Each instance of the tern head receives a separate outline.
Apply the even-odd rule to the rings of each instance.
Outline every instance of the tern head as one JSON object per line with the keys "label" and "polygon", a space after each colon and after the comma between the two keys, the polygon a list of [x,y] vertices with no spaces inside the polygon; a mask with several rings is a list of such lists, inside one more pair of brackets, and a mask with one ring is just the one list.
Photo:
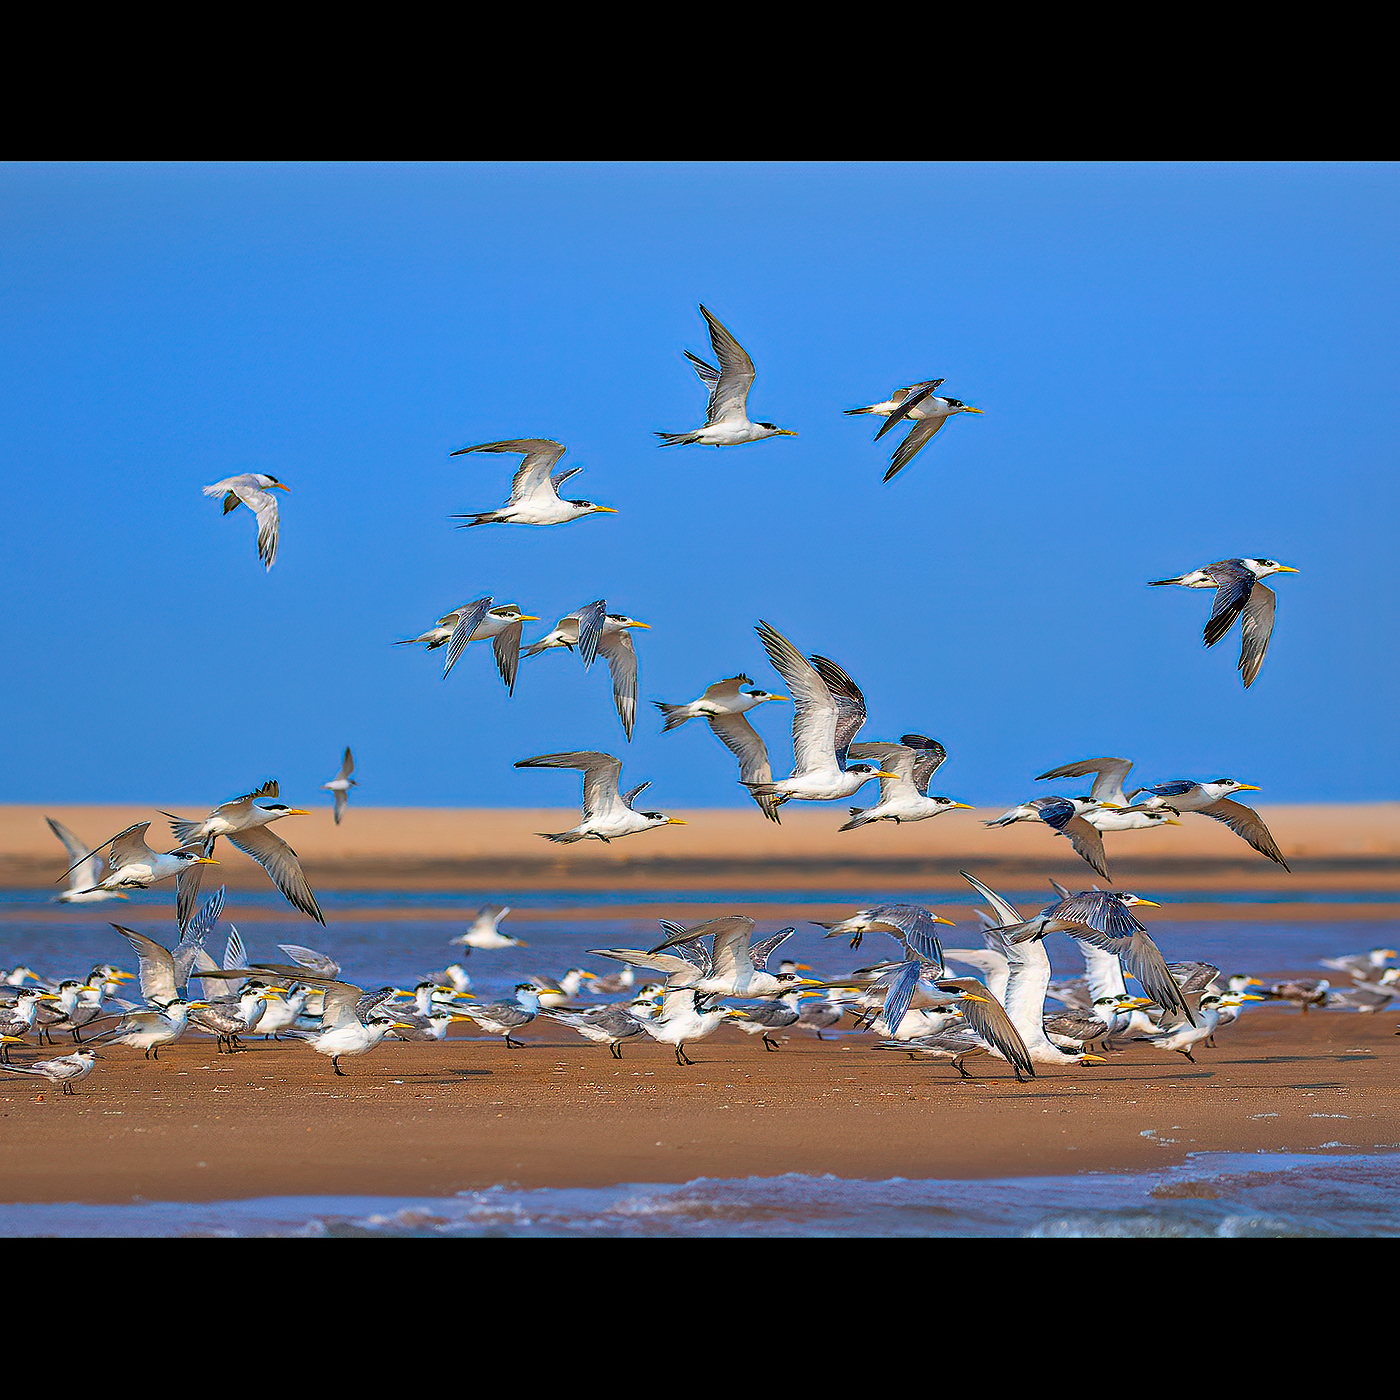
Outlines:
{"label": "tern head", "polygon": [[846,770],[847,774],[863,774],[868,778],[875,777],[883,779],[896,779],[900,776],[867,764],[848,764]]}
{"label": "tern head", "polygon": [[742,694],[754,700],[756,704],[771,701],[789,701],[790,697],[780,694],[767,692],[760,689],[750,689],[742,692]]}
{"label": "tern head", "polygon": [[624,615],[614,614],[606,614],[606,620],[615,627],[628,629],[637,628],[650,631],[650,625]]}
{"label": "tern head", "polygon": [[942,396],[943,402],[949,405],[952,412],[965,412],[978,414],[982,414],[983,410],[972,406],[954,398]]}
{"label": "tern head", "polygon": [[682,819],[674,818],[659,812],[643,812],[638,814],[647,820],[651,826],[657,827],[670,824],[681,825],[689,824]]}
{"label": "tern head", "polygon": [[590,513],[619,513],[617,509],[601,505],[585,500],[570,500],[566,502]]}
{"label": "tern head", "polygon": [[937,804],[947,810],[962,809],[973,810],[972,804],[965,804],[943,796],[930,796],[928,800]]}
{"label": "tern head", "polygon": [[290,493],[291,488],[283,483],[277,478],[269,474],[253,473],[252,477],[257,486],[264,490],[275,489],[280,489]]}
{"label": "tern head", "polygon": [[256,804],[257,810],[268,813],[273,819],[293,815],[307,815],[311,813],[306,809],[295,809],[286,804],[274,802],[262,802]]}
{"label": "tern head", "polygon": [[1122,892],[1124,893],[1111,894],[1110,897],[1116,900],[1126,907],[1138,905],[1144,905],[1154,907],[1161,907],[1159,902],[1144,898],[1132,893]]}
{"label": "tern head", "polygon": [[772,434],[797,437],[799,435],[794,431],[781,428],[774,424],[766,422],[760,422],[755,425],[769,430]]}
{"label": "tern head", "polygon": [[519,622],[541,620],[538,616],[525,615],[516,604],[510,604],[491,608],[488,615],[497,619],[508,622]]}
{"label": "tern head", "polygon": [[1246,558],[1241,561],[1255,576],[1260,578],[1281,572],[1301,572],[1296,568],[1284,565],[1269,559]]}

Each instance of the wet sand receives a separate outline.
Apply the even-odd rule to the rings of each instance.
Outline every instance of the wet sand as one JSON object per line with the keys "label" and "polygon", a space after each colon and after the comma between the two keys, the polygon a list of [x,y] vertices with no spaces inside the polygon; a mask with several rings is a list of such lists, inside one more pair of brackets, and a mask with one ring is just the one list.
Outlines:
{"label": "wet sand", "polygon": [[[151,1064],[124,1047],[110,1047],[97,1071],[68,1099],[42,1081],[6,1075],[0,1082],[0,1195],[9,1202],[207,1200],[302,1194],[442,1195],[504,1183],[559,1187],[804,1173],[860,1178],[968,1178],[1152,1169],[1199,1151],[1365,1151],[1400,1147],[1399,1049],[1394,1012],[1367,1016],[1255,1006],[1192,1065],[1179,1055],[1134,1044],[1092,1069],[1044,1070],[1034,1083],[1018,1086],[1003,1063],[969,1061],[975,1080],[959,1082],[953,1068],[875,1049],[870,1036],[820,1043],[804,1032],[771,1053],[730,1028],[692,1047],[693,1068],[677,1067],[669,1046],[629,1043],[620,1062],[561,1028],[527,1027],[521,1051],[476,1038],[439,1045],[385,1044],[369,1056],[343,1061],[346,1078],[333,1078],[329,1062],[300,1044],[253,1041],[247,1053],[220,1057],[209,1040],[188,1036]],[[16,1063],[39,1053],[16,1048]]]}

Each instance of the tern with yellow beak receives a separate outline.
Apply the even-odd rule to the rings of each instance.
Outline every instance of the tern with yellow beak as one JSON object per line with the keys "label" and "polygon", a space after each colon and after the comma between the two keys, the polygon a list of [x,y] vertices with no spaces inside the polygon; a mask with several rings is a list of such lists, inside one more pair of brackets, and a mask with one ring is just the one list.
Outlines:
{"label": "tern with yellow beak", "polygon": [[875,437],[876,441],[898,423],[907,419],[913,423],[913,427],[896,451],[883,480],[888,482],[911,461],[916,454],[936,435],[950,417],[963,413],[983,414],[982,410],[950,397],[935,395],[932,390],[944,381],[937,380],[922,386],[914,386],[888,415]]}
{"label": "tern with yellow beak", "polygon": [[278,546],[279,518],[277,499],[270,493],[276,489],[290,492],[291,488],[270,474],[252,473],[228,478],[203,488],[203,494],[209,497],[223,497],[223,511],[225,515],[243,505],[254,512],[257,522],[257,545],[260,558],[268,571],[274,565]]}
{"label": "tern with yellow beak", "polygon": [[1261,790],[1255,785],[1242,783],[1232,778],[1224,777],[1204,783],[1187,780],[1176,780],[1147,787],[1134,794],[1138,808],[1167,810],[1175,814],[1193,813],[1207,816],[1226,825],[1256,850],[1287,870],[1291,869],[1264,822],[1254,809],[1230,799],[1229,794]]}
{"label": "tern with yellow beak", "polygon": [[[205,857],[211,856],[217,839],[221,836],[260,864],[289,904],[325,925],[325,921],[292,847],[265,829],[269,823],[290,816],[310,814],[306,809],[294,809],[282,803],[264,800],[278,796],[278,782],[270,780],[257,790],[222,805],[201,821],[190,821],[164,812],[178,840],[187,846],[200,846]],[[198,872],[179,882],[176,908],[182,930],[192,913],[199,887]]]}
{"label": "tern with yellow beak", "polygon": [[[151,822],[142,822],[129,827],[98,847],[98,851],[108,848],[109,873],[92,889],[111,890],[145,888],[171,877],[185,876],[187,882],[198,866],[218,863],[196,849],[181,848],[167,853],[157,853],[147,843],[145,837]],[[177,889],[177,912],[187,904],[192,913],[194,899],[193,893],[186,901]],[[187,914],[181,921],[181,928],[188,920]],[[197,893],[197,881],[193,889]]]}
{"label": "tern with yellow beak", "polygon": [[774,667],[786,682],[794,704],[792,727],[794,769],[786,779],[770,782],[747,781],[743,783],[755,797],[773,796],[779,804],[789,800],[828,801],[851,798],[862,785],[874,778],[897,778],[901,775],[868,765],[848,763],[849,750],[866,717],[865,697],[852,679],[836,664],[823,656],[804,657],[790,641],[764,621],[755,627]]}
{"label": "tern with yellow beak", "polygon": [[592,513],[617,513],[616,509],[584,500],[560,499],[557,487],[583,468],[574,467],[551,477],[551,470],[567,450],[564,444],[549,439],[519,439],[476,445],[453,452],[451,457],[475,452],[523,454],[523,461],[513,477],[509,501],[496,510],[454,516],[467,521],[465,528],[491,523],[507,523],[540,526],[568,523]]}
{"label": "tern with yellow beak", "polygon": [[702,428],[686,433],[657,432],[663,446],[696,445],[719,447],[744,445],[776,436],[798,436],[795,432],[764,421],[750,422],[747,410],[747,400],[756,375],[753,361],[725,326],[702,304],[699,309],[708,326],[712,348],[718,363],[718,368],[688,351],[686,357],[709,392],[706,423]]}
{"label": "tern with yellow beak", "polygon": [[1176,585],[1196,589],[1216,589],[1216,595],[1211,614],[1204,628],[1203,641],[1207,648],[1214,646],[1230,629],[1237,618],[1241,619],[1241,649],[1237,665],[1245,688],[1249,688],[1257,677],[1269,645],[1274,625],[1276,594],[1260,582],[1262,578],[1278,573],[1296,573],[1300,570],[1267,559],[1240,558],[1222,560],[1173,578],[1149,581],[1150,586]]}
{"label": "tern with yellow beak", "polygon": [[591,838],[606,842],[671,824],[684,825],[688,823],[659,812],[640,812],[633,810],[632,803],[650,783],[645,782],[622,794],[619,789],[621,759],[600,751],[575,751],[537,756],[516,762],[515,768],[559,768],[579,770],[583,773],[583,819],[578,826],[564,833],[536,833],[544,838],[559,843],[572,843]]}
{"label": "tern with yellow beak", "polygon": [[880,780],[880,799],[876,805],[866,809],[850,808],[851,819],[839,829],[845,831],[880,821],[903,823],[922,821],[956,809],[972,810],[970,805],[945,797],[928,795],[928,786],[932,776],[947,756],[945,749],[936,741],[917,734],[905,734],[899,743],[854,743],[849,750],[850,758],[875,761],[886,775]]}

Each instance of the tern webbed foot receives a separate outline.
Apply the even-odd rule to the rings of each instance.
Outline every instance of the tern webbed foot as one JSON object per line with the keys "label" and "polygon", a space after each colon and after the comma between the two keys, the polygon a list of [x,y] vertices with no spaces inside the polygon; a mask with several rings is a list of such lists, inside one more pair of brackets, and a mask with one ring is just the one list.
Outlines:
{"label": "tern webbed foot", "polygon": [[762,1039],[766,1050],[777,1051],[780,1047],[779,1043],[766,1033],[764,1033]]}
{"label": "tern webbed foot", "polygon": [[954,1060],[954,1066],[963,1080],[968,1080],[972,1078],[966,1070],[961,1060]]}
{"label": "tern webbed foot", "polygon": [[1192,1064],[1196,1063],[1189,1049],[1180,1049],[1178,1052],[1187,1058]]}

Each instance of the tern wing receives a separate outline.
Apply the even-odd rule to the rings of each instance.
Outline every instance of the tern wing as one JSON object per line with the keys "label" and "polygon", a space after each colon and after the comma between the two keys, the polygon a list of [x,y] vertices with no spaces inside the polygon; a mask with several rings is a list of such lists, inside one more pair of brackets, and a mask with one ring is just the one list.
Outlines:
{"label": "tern wing", "polygon": [[1290,868],[1263,821],[1255,810],[1241,803],[1225,798],[1195,810],[1200,814],[1224,823],[1255,849],[1287,870]]}
{"label": "tern wing", "polygon": [[342,982],[331,982],[324,985],[322,1031],[327,1032],[361,1024],[357,1012],[357,1003],[364,993],[360,987]]}
{"label": "tern wing", "polygon": [[336,961],[327,955],[301,945],[278,945],[279,949],[290,957],[301,967],[322,976],[334,978],[340,973],[341,967]]}
{"label": "tern wing", "polygon": [[1273,630],[1277,594],[1263,583],[1256,581],[1244,606],[1241,625],[1241,647],[1238,668],[1241,672],[1244,686],[1248,688],[1256,678],[1264,660]]}
{"label": "tern wing", "polygon": [[581,659],[585,669],[590,667],[598,652],[606,617],[606,600],[598,599],[582,608],[574,615],[577,621],[578,645]]}
{"label": "tern wing", "polygon": [[754,684],[748,676],[741,674],[740,675],[718,681],[705,689],[702,698],[712,700],[730,700],[737,699],[741,692],[743,685]]}
{"label": "tern wing", "polygon": [[712,347],[719,364],[720,373],[712,388],[707,414],[707,426],[731,419],[743,422],[747,417],[747,399],[755,377],[755,368],[751,359],[728,330],[702,304],[699,309],[708,323]]}
{"label": "tern wing", "polygon": [[872,761],[881,769],[897,773],[898,778],[880,778],[880,802],[890,801],[901,785],[914,785],[916,751],[904,745],[885,742],[851,744],[846,757],[859,762]]}
{"label": "tern wing", "polygon": [[370,992],[365,993],[355,1002],[354,1011],[357,1019],[363,1024],[367,1023],[368,1016],[374,1009],[394,994],[395,990],[392,986],[387,985]]}
{"label": "tern wing", "polygon": [[607,659],[611,676],[615,708],[629,743],[635,726],[638,664],[634,646],[628,628],[601,631],[596,649]]}
{"label": "tern wing", "polygon": [[1069,840],[1078,854],[1103,878],[1111,880],[1106,863],[1102,834],[1088,822],[1074,814],[1073,804],[1064,799],[1036,799],[1031,805],[1036,807],[1043,821]]}
{"label": "tern wing", "polygon": [[[195,963],[197,951],[202,948],[205,939],[216,927],[222,912],[226,889],[222,886],[200,905],[198,912],[187,918],[182,925],[182,937],[171,955],[176,985],[184,986]],[[203,867],[193,867],[197,871]]]}
{"label": "tern wing", "polygon": [[499,673],[508,693],[512,695],[518,669],[521,639],[524,622],[512,623],[496,635],[493,641],[493,654]]}
{"label": "tern wing", "polygon": [[932,394],[934,389],[943,381],[926,381],[897,392],[900,397],[898,407],[888,415],[874,439],[875,442],[898,423],[907,417],[910,412]]}
{"label": "tern wing", "polygon": [[45,818],[54,834],[64,844],[70,861],[69,888],[75,890],[88,890],[99,882],[102,862],[101,858],[94,855],[71,831],[51,817]]}
{"label": "tern wing", "polygon": [[471,639],[485,617],[493,599],[489,596],[479,599],[460,610],[449,641],[443,673],[444,680],[450,673],[465,646]]}
{"label": "tern wing", "polygon": [[959,979],[954,983],[939,984],[945,988],[955,986],[965,994],[958,1006],[969,1027],[980,1037],[995,1048],[1012,1064],[1028,1077],[1034,1077],[1035,1070],[1024,1041],[1003,1007],[983,985],[970,979]]}
{"label": "tern wing", "polygon": [[835,738],[838,719],[837,703],[826,683],[812,664],[783,636],[765,622],[760,622],[756,629],[774,667],[784,679],[795,704],[792,728],[794,756],[794,774],[825,771],[837,767]]}
{"label": "tern wing", "polygon": [[558,441],[543,439],[518,439],[478,445],[453,452],[452,456],[475,452],[506,453],[522,453],[525,457],[512,479],[510,503],[519,503],[536,494],[555,495],[550,480],[551,470],[567,449]]}
{"label": "tern wing", "polygon": [[248,483],[232,488],[239,499],[253,511],[257,520],[257,546],[260,559],[268,570],[274,564],[278,547],[279,519],[277,499],[274,494]]}
{"label": "tern wing", "polygon": [[901,735],[901,743],[915,750],[915,760],[913,770],[913,779],[916,789],[921,795],[926,796],[930,779],[947,757],[946,750],[938,741],[916,734]]}
{"label": "tern wing", "polygon": [[1095,802],[1111,802],[1128,805],[1123,789],[1127,776],[1134,763],[1129,759],[1104,757],[1068,764],[1039,775],[1037,781],[1094,775],[1090,796]]}
{"label": "tern wing", "polygon": [[890,1034],[895,1035],[912,1001],[923,965],[918,958],[914,958],[883,974],[872,986],[884,985],[887,989],[882,1013]]}
{"label": "tern wing", "polygon": [[[706,717],[712,732],[739,760],[739,781],[744,784],[757,783],[763,784],[772,782],[772,769],[765,742],[743,714]],[[780,823],[776,795],[754,795],[754,800],[770,820]]]}
{"label": "tern wing", "polygon": [[325,921],[314,894],[306,880],[295,852],[288,844],[265,827],[256,827],[228,835],[230,842],[261,865],[288,902],[323,925]]}
{"label": "tern wing", "polygon": [[168,1003],[178,997],[174,964],[170,951],[144,935],[119,925],[112,924],[113,928],[126,939],[137,955],[140,986],[143,997],[149,1002]]}
{"label": "tern wing", "polygon": [[866,721],[866,705],[863,694],[855,683],[840,666],[823,656],[813,655],[810,659],[819,676],[826,684],[837,709],[834,745],[838,764],[845,770],[849,745]]}
{"label": "tern wing", "polygon": [[1208,647],[1215,645],[1228,630],[1243,609],[1256,583],[1256,576],[1241,564],[1234,561],[1218,561],[1204,570],[1217,584],[1212,612],[1204,628],[1204,644]]}
{"label": "tern wing", "polygon": [[336,776],[337,781],[348,779],[353,772],[355,767],[351,749],[347,746],[344,752],[342,764],[340,771]]}
{"label": "tern wing", "polygon": [[752,944],[748,950],[753,967],[759,971],[764,971],[770,958],[779,946],[795,933],[795,927],[788,927],[762,941]]}
{"label": "tern wing", "polygon": [[110,848],[110,865],[113,871],[131,863],[148,861],[156,854],[144,838],[151,822],[142,822],[128,828],[112,838],[108,844]]}
{"label": "tern wing", "polygon": [[1134,933],[1124,946],[1117,950],[1125,972],[1136,979],[1150,998],[1167,1012],[1178,1011],[1193,1025],[1197,1024],[1192,1011],[1156,944],[1144,930]]}
{"label": "tern wing", "polygon": [[961,871],[962,876],[991,904],[1001,921],[1002,927],[1021,923],[1021,914],[1003,898],[966,871]]}
{"label": "tern wing", "polygon": [[[883,480],[888,482],[911,461],[914,457],[948,421],[948,416],[919,419],[895,452]],[[894,421],[892,414],[886,425]]]}
{"label": "tern wing", "polygon": [[629,949],[590,949],[589,954],[593,956],[603,956],[633,966],[665,972],[669,976],[688,975],[694,980],[697,975],[697,965],[687,958],[667,952],[653,952]]}
{"label": "tern wing", "polygon": [[872,930],[884,925],[883,931],[894,931],[905,943],[911,954],[934,966],[941,975],[943,968],[943,957],[936,924],[928,910],[921,906],[910,904],[885,904],[872,909]]}
{"label": "tern wing", "polygon": [[612,810],[620,804],[619,781],[621,760],[611,755],[597,751],[577,751],[564,753],[542,755],[516,762],[515,767],[548,767],[574,769],[583,771],[583,809],[585,817],[600,815]]}
{"label": "tern wing", "polygon": [[574,475],[582,471],[583,466],[575,466],[553,475],[550,477],[552,488],[556,495],[560,486]]}

